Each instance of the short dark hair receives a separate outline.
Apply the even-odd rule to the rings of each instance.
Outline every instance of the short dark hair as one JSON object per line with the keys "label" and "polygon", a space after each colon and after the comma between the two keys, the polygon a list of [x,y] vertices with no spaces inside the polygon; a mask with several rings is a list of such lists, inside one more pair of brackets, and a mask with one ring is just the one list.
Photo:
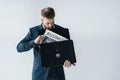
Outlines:
{"label": "short dark hair", "polygon": [[41,10],[41,16],[45,17],[46,18],[51,19],[55,17],[55,13],[54,9],[50,7],[47,7]]}

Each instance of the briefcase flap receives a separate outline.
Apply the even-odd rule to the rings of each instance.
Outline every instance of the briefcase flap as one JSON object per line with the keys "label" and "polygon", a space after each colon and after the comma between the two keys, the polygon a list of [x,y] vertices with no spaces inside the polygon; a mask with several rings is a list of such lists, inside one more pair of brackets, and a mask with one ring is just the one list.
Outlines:
{"label": "briefcase flap", "polygon": [[60,65],[63,65],[65,60],[69,60],[71,63],[75,63],[76,61],[75,53],[74,48],[73,41],[71,40],[65,40],[67,41],[62,41],[56,42],[46,43],[40,44],[40,50],[41,56],[42,66],[44,67],[48,67]]}

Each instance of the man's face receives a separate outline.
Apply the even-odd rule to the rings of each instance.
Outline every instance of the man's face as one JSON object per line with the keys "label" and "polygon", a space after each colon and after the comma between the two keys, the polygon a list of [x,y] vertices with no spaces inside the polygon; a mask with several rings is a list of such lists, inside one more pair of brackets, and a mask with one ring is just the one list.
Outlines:
{"label": "man's face", "polygon": [[52,29],[54,26],[54,18],[50,19],[48,19],[44,17],[44,18],[41,19],[43,24],[46,30],[47,29]]}

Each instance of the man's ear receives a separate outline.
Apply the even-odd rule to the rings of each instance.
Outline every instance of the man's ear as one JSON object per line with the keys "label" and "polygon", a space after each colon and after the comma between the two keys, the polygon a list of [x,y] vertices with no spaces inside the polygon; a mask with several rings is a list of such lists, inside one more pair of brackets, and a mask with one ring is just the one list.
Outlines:
{"label": "man's ear", "polygon": [[42,23],[43,21],[43,19],[41,18]]}

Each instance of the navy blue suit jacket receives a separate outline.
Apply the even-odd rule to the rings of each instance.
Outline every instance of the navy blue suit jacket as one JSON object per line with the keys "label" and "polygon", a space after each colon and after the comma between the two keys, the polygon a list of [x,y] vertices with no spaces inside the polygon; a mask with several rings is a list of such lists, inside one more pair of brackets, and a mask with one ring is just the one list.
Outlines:
{"label": "navy blue suit jacket", "polygon": [[[63,71],[63,66],[52,67],[48,68],[42,68],[41,63],[41,59],[38,45],[35,44],[34,41],[39,35],[39,34],[43,34],[39,32],[39,31],[43,29],[42,23],[41,25],[40,25],[30,28],[28,34],[18,43],[17,47],[17,51],[19,52],[23,52],[28,51],[33,48],[34,58],[33,66],[32,75],[32,80],[65,80],[64,69]],[[54,32],[55,32],[69,39],[70,39],[69,33],[68,29],[67,29],[55,24],[55,27]]]}

